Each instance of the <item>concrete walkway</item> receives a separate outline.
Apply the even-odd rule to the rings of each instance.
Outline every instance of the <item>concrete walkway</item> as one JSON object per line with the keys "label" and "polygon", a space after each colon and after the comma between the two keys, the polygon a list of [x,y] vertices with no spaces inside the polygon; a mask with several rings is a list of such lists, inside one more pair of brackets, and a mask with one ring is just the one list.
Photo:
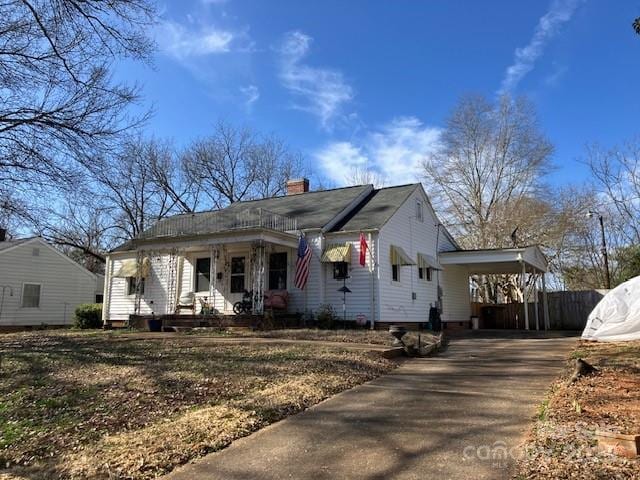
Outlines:
{"label": "concrete walkway", "polygon": [[446,351],[437,357],[411,360],[390,374],[336,396],[300,414],[291,417],[235,442],[230,447],[177,469],[167,479],[266,479],[490,479],[509,478],[514,462],[510,455],[500,460],[505,448],[517,453],[525,432],[549,384],[560,370],[576,338],[530,339],[461,338],[453,340]]}

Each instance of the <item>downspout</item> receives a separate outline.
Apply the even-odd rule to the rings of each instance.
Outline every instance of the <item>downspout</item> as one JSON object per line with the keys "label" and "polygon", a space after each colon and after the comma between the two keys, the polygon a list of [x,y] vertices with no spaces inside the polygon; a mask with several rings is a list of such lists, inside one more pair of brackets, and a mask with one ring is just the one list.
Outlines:
{"label": "downspout", "polygon": [[[319,256],[320,282],[320,304],[325,306],[326,302],[326,269],[324,263],[322,263],[321,258],[324,251],[325,245],[326,240],[324,230],[319,233],[319,252],[320,258]],[[306,304],[305,307],[306,310]]]}
{"label": "downspout", "polygon": [[[443,311],[443,307],[442,303],[440,299],[440,270],[436,270],[436,299],[435,304],[439,311],[442,316]],[[439,240],[441,223],[436,223],[437,232],[436,237],[435,254],[436,252],[435,258],[440,266],[439,257]]]}
{"label": "downspout", "polygon": [[380,316],[379,320],[382,321],[381,314],[381,310],[380,279],[379,265],[380,255],[380,231],[376,232],[374,262],[374,276],[375,282],[376,302],[376,318],[374,318],[374,322],[378,320],[377,315],[381,315]]}
{"label": "downspout", "polygon": [[[372,234],[370,233],[368,234],[369,254],[369,263],[370,261],[369,269],[370,273],[371,297],[371,316],[370,329],[373,330],[375,329],[376,308],[376,296],[375,292],[376,288],[375,281],[375,272],[376,264],[374,260],[374,256],[371,252],[371,247],[373,244],[372,238]],[[377,248],[376,251],[377,254]]]}

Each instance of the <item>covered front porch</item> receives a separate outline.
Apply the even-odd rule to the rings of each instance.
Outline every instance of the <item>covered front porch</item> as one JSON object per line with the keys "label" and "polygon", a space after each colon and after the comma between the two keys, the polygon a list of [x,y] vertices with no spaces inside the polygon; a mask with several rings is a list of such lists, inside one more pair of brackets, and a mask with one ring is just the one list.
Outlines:
{"label": "covered front porch", "polygon": [[[512,275],[515,279],[514,287],[517,287],[519,298],[517,302],[500,302],[479,304],[472,299],[470,316],[479,318],[479,328],[495,328],[548,330],[550,326],[546,282],[546,274],[548,270],[548,262],[537,244],[529,247],[442,252],[438,258],[443,266],[451,265],[463,267],[467,270],[469,277],[487,275]],[[540,305],[540,295],[543,299]]]}
{"label": "covered front porch", "polygon": [[[106,288],[105,321],[129,323],[129,319],[138,317],[165,318],[175,324],[190,317],[192,325],[197,326],[202,322],[216,324],[226,317],[239,313],[245,316],[261,316],[267,310],[285,313],[296,305],[298,294],[293,292],[293,272],[298,239],[294,233],[281,229],[250,226],[243,228],[204,235],[167,235],[167,239],[137,240],[134,250],[113,253],[106,264],[110,280]],[[238,305],[243,307],[239,312]]]}

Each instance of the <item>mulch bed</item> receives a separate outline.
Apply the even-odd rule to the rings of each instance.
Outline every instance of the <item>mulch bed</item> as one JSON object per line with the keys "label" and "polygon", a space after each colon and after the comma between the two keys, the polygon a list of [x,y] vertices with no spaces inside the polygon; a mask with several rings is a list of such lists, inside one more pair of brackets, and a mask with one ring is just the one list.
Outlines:
{"label": "mulch bed", "polygon": [[[519,463],[515,478],[526,479],[640,479],[640,458],[630,459],[600,451],[596,447],[595,430],[627,434],[640,434],[640,342],[601,343],[581,341],[574,352],[565,372],[553,385],[547,398],[540,408],[538,418],[531,430],[526,446],[526,453]],[[596,373],[582,377],[573,383],[569,382],[576,358],[582,358],[599,369]]]}

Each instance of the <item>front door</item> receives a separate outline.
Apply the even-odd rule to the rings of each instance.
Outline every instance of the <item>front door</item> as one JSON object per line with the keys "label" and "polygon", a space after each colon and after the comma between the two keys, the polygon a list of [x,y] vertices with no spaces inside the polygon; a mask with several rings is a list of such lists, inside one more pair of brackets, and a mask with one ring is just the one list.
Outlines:
{"label": "front door", "polygon": [[248,266],[247,257],[243,255],[231,256],[231,266],[229,280],[229,298],[230,306],[229,310],[232,310],[234,303],[243,299],[243,294],[245,290],[250,290],[248,282]]}

